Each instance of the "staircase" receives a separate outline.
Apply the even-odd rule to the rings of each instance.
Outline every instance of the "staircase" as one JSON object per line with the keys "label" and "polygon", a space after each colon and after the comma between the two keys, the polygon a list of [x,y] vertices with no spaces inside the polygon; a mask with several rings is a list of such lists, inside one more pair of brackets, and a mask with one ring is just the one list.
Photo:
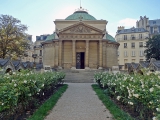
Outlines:
{"label": "staircase", "polygon": [[66,76],[65,77],[64,82],[71,83],[94,83],[94,73],[96,72],[100,72],[100,70],[86,70],[82,69],[81,71],[81,69],[75,70],[66,70],[64,69],[59,71],[65,72]]}

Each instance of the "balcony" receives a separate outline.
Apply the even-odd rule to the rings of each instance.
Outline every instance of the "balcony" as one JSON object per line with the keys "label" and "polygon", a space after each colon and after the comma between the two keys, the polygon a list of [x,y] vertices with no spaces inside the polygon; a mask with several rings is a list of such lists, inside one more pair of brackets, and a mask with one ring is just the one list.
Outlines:
{"label": "balcony", "polygon": [[[142,36],[144,37],[133,37],[127,38],[128,42],[130,40],[146,40],[150,37],[146,36]],[[124,40],[124,38],[116,38],[116,39],[117,42],[121,41],[126,41],[126,39]]]}

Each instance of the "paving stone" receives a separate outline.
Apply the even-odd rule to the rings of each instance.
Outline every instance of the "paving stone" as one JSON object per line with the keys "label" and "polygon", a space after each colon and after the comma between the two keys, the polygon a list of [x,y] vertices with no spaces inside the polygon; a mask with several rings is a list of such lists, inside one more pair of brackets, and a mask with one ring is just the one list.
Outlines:
{"label": "paving stone", "polygon": [[91,84],[93,83],[68,83],[68,88],[61,98],[60,98],[55,107],[51,110],[49,114],[45,119],[46,120],[113,120],[112,117],[112,116],[108,110],[109,109],[106,109],[102,102],[99,100],[96,94],[92,89]]}

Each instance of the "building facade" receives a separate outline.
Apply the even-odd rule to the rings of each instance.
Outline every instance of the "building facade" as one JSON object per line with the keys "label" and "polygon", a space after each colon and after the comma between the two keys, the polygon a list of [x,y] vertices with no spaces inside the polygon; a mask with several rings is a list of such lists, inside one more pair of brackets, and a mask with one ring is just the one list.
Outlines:
{"label": "building facade", "polygon": [[49,35],[50,34],[48,34],[44,35],[36,36],[36,40],[34,44],[34,55],[35,55],[37,56],[33,57],[35,62],[38,63],[43,63],[43,51],[42,44],[41,43],[45,41]]}
{"label": "building facade", "polygon": [[65,19],[60,19],[62,20],[57,19],[54,21],[55,25],[55,32],[49,36],[47,38],[43,43],[42,41],[43,51],[43,63],[44,67],[45,65],[53,67],[57,67],[61,69],[100,69],[109,67],[116,66],[118,65],[117,58],[117,50],[119,46],[119,42],[118,44],[113,37],[106,32],[106,28],[107,22],[106,20],[98,20],[87,12],[80,8],[71,15],[69,16]]}
{"label": "building facade", "polygon": [[144,17],[140,16],[140,21],[139,19],[136,23],[136,27],[139,28],[143,28],[149,31],[149,37],[152,37],[153,35],[160,34],[160,19],[150,20],[148,20],[150,19],[145,16]]}
{"label": "building facade", "polygon": [[32,55],[34,52],[34,45],[32,39],[32,35],[28,35],[28,37],[27,41],[30,47],[27,49],[26,50],[24,56],[21,57],[21,61],[23,62],[27,62],[28,61],[33,62],[34,60],[32,56]]}
{"label": "building facade", "polygon": [[144,50],[147,49],[144,47],[149,37],[149,32],[143,28],[135,28],[133,27],[129,29],[125,29],[123,26],[119,26],[116,35],[116,40],[120,45],[118,51],[118,62],[121,67],[122,65],[122,70],[125,70],[126,68],[125,64],[128,63],[133,63],[131,62],[138,63],[141,61],[145,61],[146,59],[144,54]]}

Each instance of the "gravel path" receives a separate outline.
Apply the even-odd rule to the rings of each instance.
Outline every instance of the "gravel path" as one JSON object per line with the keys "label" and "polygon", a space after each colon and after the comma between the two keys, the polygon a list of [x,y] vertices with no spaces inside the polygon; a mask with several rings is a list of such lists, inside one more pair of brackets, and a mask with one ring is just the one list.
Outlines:
{"label": "gravel path", "polygon": [[56,105],[50,112],[50,114],[44,119],[47,120],[113,120],[112,117],[112,116],[102,103],[98,98],[95,92],[92,90],[91,83],[70,83],[67,85],[69,85],[67,90],[59,100]]}

